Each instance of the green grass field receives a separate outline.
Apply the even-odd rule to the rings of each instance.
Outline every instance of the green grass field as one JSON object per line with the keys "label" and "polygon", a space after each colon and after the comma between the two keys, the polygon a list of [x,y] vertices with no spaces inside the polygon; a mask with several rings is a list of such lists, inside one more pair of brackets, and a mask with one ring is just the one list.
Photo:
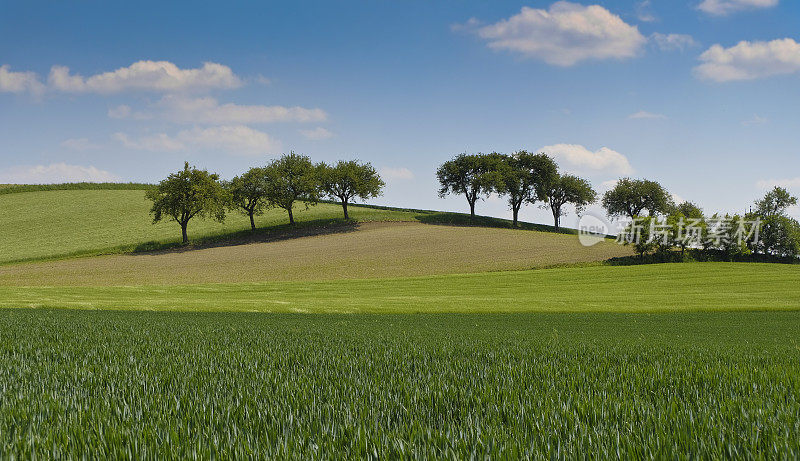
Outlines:
{"label": "green grass field", "polygon": [[800,314],[796,312],[761,313],[441,315],[272,315],[237,313],[168,313],[6,310],[0,321],[0,452],[24,458],[80,457],[88,453],[109,458],[447,458],[581,458],[590,454],[599,458],[797,458],[800,454]]}
{"label": "green grass field", "polygon": [[592,311],[615,312],[684,312],[702,310],[772,310],[797,309],[800,304],[800,266],[747,263],[687,263],[631,266],[600,266],[403,278],[216,284],[109,286],[0,286],[0,307],[11,307],[208,311],[231,311],[339,313],[510,312],[573,312]]}
{"label": "green grass field", "polygon": [[234,214],[225,225],[201,221],[191,223],[192,247],[166,249],[180,238],[175,223],[151,224],[142,190],[87,188],[0,194],[0,217],[6,238],[0,248],[0,458],[145,457],[174,458],[581,458],[800,458],[800,265],[745,263],[697,263],[612,266],[601,261],[631,252],[610,242],[586,249],[570,234],[543,232],[548,226],[524,225],[525,230],[506,229],[507,221],[480,217],[471,227],[461,214],[362,207],[353,207],[354,222],[342,222],[337,205],[323,204],[298,213],[300,229],[288,230],[283,213],[271,211],[259,219],[260,232],[250,235],[246,218]]}

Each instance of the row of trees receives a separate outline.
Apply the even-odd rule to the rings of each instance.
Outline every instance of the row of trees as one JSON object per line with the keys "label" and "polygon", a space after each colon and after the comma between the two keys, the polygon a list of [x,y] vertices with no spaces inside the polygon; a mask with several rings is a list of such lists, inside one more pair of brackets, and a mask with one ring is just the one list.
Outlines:
{"label": "row of trees", "polygon": [[[635,250],[642,255],[649,252],[665,253],[679,247],[682,255],[690,247],[707,251],[721,251],[730,257],[742,254],[767,254],[781,256],[800,256],[800,224],[786,213],[787,208],[798,203],[797,199],[780,187],[775,188],[758,201],[750,212],[740,215],[705,215],[700,207],[691,202],[674,203],[671,195],[659,182],[643,179],[622,178],[602,196],[601,203],[609,217],[634,221],[643,228],[644,236],[635,243]],[[519,211],[524,204],[537,204],[552,211],[555,229],[560,229],[560,218],[565,214],[565,205],[572,204],[579,215],[588,205],[595,203],[598,197],[588,181],[573,175],[560,173],[555,161],[544,153],[534,154],[525,151],[521,151],[508,155],[496,153],[486,154],[461,154],[442,164],[437,170],[440,198],[450,194],[464,195],[469,205],[471,217],[475,218],[475,206],[478,201],[493,193],[506,197],[512,215],[513,225],[517,227]],[[758,241],[740,244],[733,234],[743,230],[727,224],[746,221],[760,223],[756,233]],[[684,232],[684,226],[690,222],[699,224],[700,245],[693,245]],[[656,226],[656,219],[664,238],[657,239],[647,233]]]}
{"label": "row of trees", "polygon": [[284,209],[288,213],[289,223],[294,226],[293,208],[297,202],[309,207],[325,197],[341,202],[345,219],[349,219],[348,206],[356,199],[366,200],[381,195],[385,184],[370,163],[361,163],[357,161],[340,161],[334,165],[322,163],[314,164],[307,156],[290,153],[262,167],[254,167],[229,181],[222,181],[217,174],[191,167],[186,161],[183,170],[171,174],[154,188],[147,191],[147,196],[153,203],[151,210],[154,223],[166,219],[176,221],[181,227],[183,244],[188,242],[188,224],[194,217],[207,217],[223,222],[227,211],[236,210],[248,216],[252,229],[256,230],[255,217],[272,207]]}
{"label": "row of trees", "polygon": [[[798,203],[798,199],[782,187],[775,187],[755,203],[747,213],[705,215],[700,207],[691,202],[674,203],[666,189],[654,181],[626,178],[619,181],[614,188],[604,194],[602,204],[609,216],[629,219],[643,235],[631,242],[640,256],[652,251],[664,255],[679,247],[682,256],[688,247],[698,250],[721,253],[727,260],[746,255],[769,255],[794,258],[800,254],[800,223],[788,215],[787,210]],[[658,236],[651,235],[657,230]],[[752,238],[743,240],[743,236]]]}
{"label": "row of trees", "polygon": [[587,206],[595,202],[598,197],[588,181],[573,175],[559,173],[558,166],[554,160],[545,154],[533,154],[523,150],[509,155],[496,153],[486,154],[461,154],[441,165],[437,171],[437,178],[440,184],[439,196],[444,197],[451,193],[465,196],[469,204],[471,217],[475,218],[475,206],[478,200],[493,193],[506,197],[512,213],[513,226],[518,226],[518,213],[524,204],[538,204],[543,207],[548,207],[552,212],[556,229],[560,228],[560,219],[565,213],[565,205],[572,204],[579,213]]}

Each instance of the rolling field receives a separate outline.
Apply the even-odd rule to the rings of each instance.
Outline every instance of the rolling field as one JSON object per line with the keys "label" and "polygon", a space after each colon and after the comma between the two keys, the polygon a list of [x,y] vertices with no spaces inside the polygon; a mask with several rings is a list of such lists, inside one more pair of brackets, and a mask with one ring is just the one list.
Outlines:
{"label": "rolling field", "polygon": [[631,266],[600,266],[403,278],[215,284],[110,286],[0,286],[0,307],[213,311],[231,311],[337,313],[516,312],[683,312],[695,311],[790,310],[800,308],[800,266],[747,263],[687,263]]}
{"label": "rolling field", "polygon": [[[175,222],[163,222],[153,225],[149,212],[151,203],[145,199],[145,190],[57,190],[6,194],[0,195],[0,230],[4,238],[0,241],[0,263],[57,258],[65,256],[128,252],[141,247],[146,248],[180,241],[180,228]],[[249,219],[238,213],[230,213],[224,225],[211,220],[194,219],[188,227],[191,239],[218,237],[249,229]],[[403,221],[414,220],[415,213],[359,207],[352,207],[353,219],[368,221]],[[316,220],[330,220],[340,217],[341,207],[323,203],[306,210],[302,206],[297,209],[296,219],[301,223]],[[256,219],[259,226],[275,226],[289,222],[285,212],[272,209]]]}
{"label": "rolling field", "polygon": [[189,458],[399,458],[580,458],[589,454],[602,458],[797,458],[800,454],[800,312],[757,313],[444,315],[279,315],[216,313],[95,312],[67,310],[5,310],[0,325],[0,452],[26,458],[80,457],[87,453],[112,458],[172,457]]}
{"label": "rolling field", "polygon": [[323,204],[298,213],[299,230],[287,231],[283,213],[270,211],[258,221],[263,230],[251,236],[246,218],[232,213],[226,226],[204,220],[190,223],[190,233],[202,241],[190,247],[131,254],[92,255],[163,247],[178,238],[177,224],[151,225],[142,190],[74,190],[0,194],[0,213],[7,238],[0,247],[0,458],[70,458],[93,454],[109,458],[505,458],[574,459],[590,453],[602,458],[798,458],[800,447],[800,265],[741,263],[700,263],[611,266],[601,260],[631,252],[610,242],[584,249],[574,235],[463,225],[463,215],[353,207],[354,222],[342,222],[338,205]]}
{"label": "rolling field", "polygon": [[505,229],[445,226],[416,223],[390,223],[382,222],[335,226],[318,235],[283,239],[267,242],[145,254],[116,255],[0,266],[0,285],[163,285],[209,283],[232,283],[286,280],[315,280],[394,277],[523,269],[600,261],[610,257],[630,255],[630,249],[607,241],[591,247],[582,247],[574,235]]}

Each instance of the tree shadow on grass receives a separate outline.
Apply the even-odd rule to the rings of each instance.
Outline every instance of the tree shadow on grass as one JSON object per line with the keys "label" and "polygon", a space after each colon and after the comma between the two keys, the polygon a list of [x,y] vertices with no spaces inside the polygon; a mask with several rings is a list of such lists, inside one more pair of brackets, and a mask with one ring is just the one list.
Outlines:
{"label": "tree shadow on grass", "polygon": [[294,226],[287,224],[234,232],[222,235],[203,237],[192,241],[185,245],[178,242],[148,242],[137,245],[132,251],[136,254],[147,254],[180,253],[210,248],[244,245],[248,244],[273,242],[311,236],[347,233],[357,231],[360,224],[354,220],[339,219],[319,219],[297,222]]}
{"label": "tree shadow on grass", "polygon": [[513,227],[511,220],[482,216],[476,216],[473,218],[468,215],[459,213],[435,212],[421,214],[415,215],[415,219],[426,224],[466,227],[485,227],[515,229],[567,234],[573,235],[577,234],[577,230],[568,228],[561,228],[557,230],[554,226],[524,222],[519,221],[517,227]]}

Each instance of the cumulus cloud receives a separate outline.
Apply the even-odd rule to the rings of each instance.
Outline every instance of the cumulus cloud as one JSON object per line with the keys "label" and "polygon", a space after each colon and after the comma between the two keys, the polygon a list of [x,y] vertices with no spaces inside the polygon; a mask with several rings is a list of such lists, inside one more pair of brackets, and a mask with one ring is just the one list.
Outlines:
{"label": "cumulus cloud", "polygon": [[414,179],[414,175],[412,171],[407,168],[403,167],[383,167],[379,169],[379,173],[382,178],[386,180],[410,180]]}
{"label": "cumulus cloud", "polygon": [[223,151],[233,155],[254,155],[273,154],[280,151],[280,144],[266,133],[244,126],[239,125],[235,126],[196,127],[187,130],[183,130],[172,136],[164,133],[133,138],[124,133],[116,133],[112,136],[126,148],[156,152],[182,151],[192,149]]}
{"label": "cumulus cloud", "polygon": [[67,139],[61,142],[60,145],[63,148],[76,151],[82,151],[93,150],[101,148],[102,146],[95,144],[91,142],[86,138],[70,138],[72,139]]}
{"label": "cumulus cloud", "polygon": [[730,14],[734,12],[751,9],[767,8],[777,6],[780,0],[704,0],[696,7],[700,10],[711,15],[722,16]]}
{"label": "cumulus cloud", "polygon": [[0,183],[17,184],[36,184],[82,182],[115,182],[120,181],[119,177],[107,171],[99,169],[93,166],[70,165],[62,162],[47,165],[25,166],[18,166],[0,170]]}
{"label": "cumulus cloud", "polygon": [[[639,31],[637,27],[627,24],[618,16],[598,5],[585,6],[565,1],[557,1],[548,10],[523,7],[519,13],[496,23],[483,26],[473,26],[475,33],[487,42],[489,47],[496,50],[507,50],[527,57],[540,59],[550,64],[560,66],[570,66],[585,60],[623,59],[637,56],[647,40]],[[468,23],[465,28],[471,27]]]}
{"label": "cumulus cloud", "polygon": [[656,45],[663,51],[682,51],[688,48],[699,45],[692,36],[684,34],[672,34],[652,33],[651,38]]}
{"label": "cumulus cloud", "polygon": [[33,72],[14,72],[10,70],[10,66],[3,64],[0,68],[0,92],[6,92],[19,94],[24,93],[29,93],[36,96],[40,95],[44,92],[45,88],[44,84],[40,81],[38,75]]}
{"label": "cumulus cloud", "polygon": [[539,150],[551,156],[565,169],[578,174],[592,175],[603,174],[626,175],[634,172],[627,158],[622,154],[606,147],[592,151],[581,145],[569,144],[558,144],[543,147]]}
{"label": "cumulus cloud", "polygon": [[317,128],[305,130],[299,130],[300,134],[306,138],[312,140],[323,140],[332,138],[334,135],[332,132],[322,127],[317,127]]}
{"label": "cumulus cloud", "polygon": [[644,111],[639,111],[628,116],[628,119],[666,119],[667,117],[666,115]]}
{"label": "cumulus cloud", "polygon": [[280,122],[319,122],[327,120],[327,113],[321,109],[313,108],[255,105],[241,105],[230,103],[220,104],[214,97],[203,97],[193,98],[176,95],[167,95],[153,105],[156,113],[137,113],[132,111],[130,107],[123,105],[109,111],[109,116],[116,118],[148,118],[157,117],[177,123],[238,125],[243,124],[258,124]]}
{"label": "cumulus cloud", "polygon": [[718,44],[713,45],[700,56],[701,64],[694,68],[695,73],[698,77],[719,82],[742,80],[750,80],[777,75],[790,74],[800,72],[800,44],[789,38],[768,41],[759,41],[755,42],[743,41],[730,48],[725,48]]}

